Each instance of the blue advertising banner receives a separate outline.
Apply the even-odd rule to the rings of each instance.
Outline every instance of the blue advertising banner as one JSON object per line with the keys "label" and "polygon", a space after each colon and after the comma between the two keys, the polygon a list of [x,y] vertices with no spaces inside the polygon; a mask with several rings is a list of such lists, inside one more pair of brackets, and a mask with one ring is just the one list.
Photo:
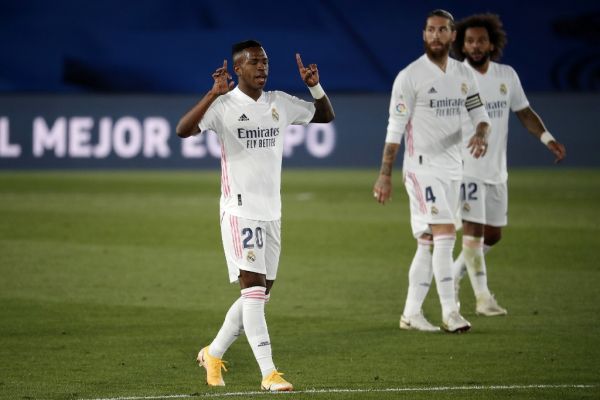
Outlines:
{"label": "blue advertising banner", "polygon": [[[193,96],[140,96],[124,95],[102,96],[0,95],[0,169],[51,169],[178,168],[218,168],[220,156],[218,139],[215,134],[201,135],[183,140],[176,136],[175,127],[181,115],[199,100]],[[389,98],[385,95],[330,95],[336,114],[336,120],[329,124],[310,124],[306,126],[290,126],[284,134],[284,165],[299,167],[379,167],[387,123]],[[564,164],[575,166],[600,166],[597,150],[600,144],[595,116],[600,115],[600,95],[552,95],[529,96],[532,107],[540,114],[549,130],[567,147],[568,157]],[[511,117],[509,140],[509,166],[543,166],[552,164],[552,156],[542,145],[525,131],[516,118]]]}

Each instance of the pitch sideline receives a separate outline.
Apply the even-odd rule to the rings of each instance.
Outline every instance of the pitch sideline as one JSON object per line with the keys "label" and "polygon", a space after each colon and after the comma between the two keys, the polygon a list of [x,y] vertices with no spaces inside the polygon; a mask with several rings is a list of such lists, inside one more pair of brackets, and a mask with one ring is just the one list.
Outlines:
{"label": "pitch sideline", "polygon": [[[485,391],[508,390],[539,389],[543,390],[552,389],[586,389],[599,387],[595,384],[565,384],[557,385],[535,384],[533,385],[499,385],[483,386],[479,385],[469,386],[449,386],[427,387],[399,388],[363,389],[309,389],[290,392],[282,392],[279,394],[324,394],[347,393],[367,393],[406,392],[431,392],[454,391]],[[215,393],[193,394],[181,394],[150,396],[139,396],[78,399],[81,400],[149,400],[172,399],[206,398],[229,397],[272,395],[272,393],[263,391],[251,391],[247,392],[231,392]]]}

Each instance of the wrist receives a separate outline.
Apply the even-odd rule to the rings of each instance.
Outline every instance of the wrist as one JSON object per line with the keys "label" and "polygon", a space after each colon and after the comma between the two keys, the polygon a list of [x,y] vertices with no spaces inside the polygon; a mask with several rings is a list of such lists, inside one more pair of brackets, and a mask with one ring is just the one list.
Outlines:
{"label": "wrist", "polygon": [[214,100],[220,96],[220,93],[216,92],[214,89],[210,89],[207,94],[207,96],[213,100]]}
{"label": "wrist", "polygon": [[325,96],[325,93],[320,83],[315,84],[317,85],[311,87],[309,86],[308,88],[313,98],[317,100],[320,99]]}
{"label": "wrist", "polygon": [[547,146],[549,142],[554,141],[556,141],[552,134],[551,135],[548,131],[544,131],[541,135],[540,137],[540,141],[545,145]]}
{"label": "wrist", "polygon": [[481,137],[479,138],[487,139],[488,135],[488,131],[487,129],[483,129],[476,132],[476,136]]}

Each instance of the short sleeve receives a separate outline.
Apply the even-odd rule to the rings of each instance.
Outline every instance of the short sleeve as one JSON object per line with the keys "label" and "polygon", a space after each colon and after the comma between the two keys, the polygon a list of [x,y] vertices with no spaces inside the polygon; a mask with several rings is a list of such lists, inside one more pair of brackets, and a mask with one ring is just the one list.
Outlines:
{"label": "short sleeve", "polygon": [[208,109],[201,120],[198,125],[199,128],[202,133],[209,130],[219,133],[221,126],[222,117],[223,113],[222,112],[223,106],[221,98],[219,98],[213,102]]}
{"label": "short sleeve", "polygon": [[529,102],[522,87],[519,77],[515,70],[511,68],[511,73],[512,77],[511,82],[512,82],[512,86],[510,94],[510,107],[513,112],[519,111],[529,107]]}
{"label": "short sleeve", "polygon": [[276,94],[281,98],[286,110],[289,125],[307,125],[312,119],[315,113],[315,105],[311,103],[281,91],[277,91]]}

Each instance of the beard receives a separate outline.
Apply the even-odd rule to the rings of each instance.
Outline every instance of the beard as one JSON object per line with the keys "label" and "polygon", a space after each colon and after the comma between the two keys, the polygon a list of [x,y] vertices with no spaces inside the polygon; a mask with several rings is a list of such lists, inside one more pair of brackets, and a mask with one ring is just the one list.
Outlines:
{"label": "beard", "polygon": [[424,43],[425,51],[429,58],[433,60],[440,60],[447,56],[449,54],[451,43],[449,42],[447,43],[441,43],[442,47],[438,49],[432,49],[428,43]]}
{"label": "beard", "polygon": [[490,59],[491,55],[490,56],[490,52],[485,52],[482,57],[478,60],[473,58],[468,54],[467,53],[466,57],[470,65],[474,67],[478,67],[482,66],[487,63]]}

